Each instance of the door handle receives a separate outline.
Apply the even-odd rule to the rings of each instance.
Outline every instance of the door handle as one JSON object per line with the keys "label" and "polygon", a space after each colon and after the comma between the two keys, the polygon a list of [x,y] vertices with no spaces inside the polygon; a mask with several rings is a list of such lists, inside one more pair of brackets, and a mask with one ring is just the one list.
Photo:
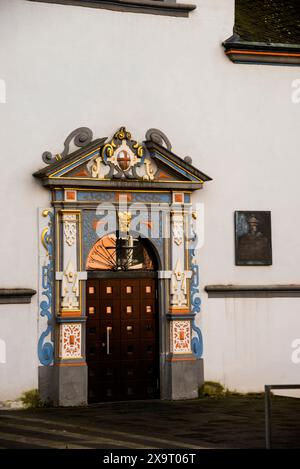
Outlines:
{"label": "door handle", "polygon": [[111,354],[110,353],[110,334],[112,330],[112,327],[110,326],[109,325],[106,329],[106,347],[107,355]]}

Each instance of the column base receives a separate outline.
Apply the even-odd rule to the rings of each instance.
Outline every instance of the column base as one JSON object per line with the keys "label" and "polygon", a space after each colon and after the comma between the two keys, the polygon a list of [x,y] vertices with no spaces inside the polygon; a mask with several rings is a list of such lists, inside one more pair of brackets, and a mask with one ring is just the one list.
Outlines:
{"label": "column base", "polygon": [[204,372],[203,359],[196,359],[192,356],[178,356],[174,355],[169,358],[168,363],[170,390],[170,394],[169,398],[172,400],[191,399],[198,398],[199,392],[199,388],[204,382]]}
{"label": "column base", "polygon": [[54,385],[53,402],[55,406],[86,406],[88,402],[87,396],[88,392],[88,376],[87,372],[88,370],[86,365],[60,365],[54,365],[54,373],[53,377]]}
{"label": "column base", "polygon": [[42,402],[45,404],[53,405],[54,399],[54,366],[38,366],[38,378],[39,396]]}

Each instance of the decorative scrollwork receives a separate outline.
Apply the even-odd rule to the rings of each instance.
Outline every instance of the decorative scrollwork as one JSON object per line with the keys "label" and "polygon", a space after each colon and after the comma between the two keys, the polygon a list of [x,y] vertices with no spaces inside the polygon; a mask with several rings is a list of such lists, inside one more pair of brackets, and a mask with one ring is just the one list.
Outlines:
{"label": "decorative scrollwork", "polygon": [[93,136],[93,131],[86,127],[76,128],[73,132],[72,131],[66,139],[64,143],[64,149],[61,154],[52,155],[52,153],[47,151],[42,154],[43,161],[47,164],[51,164],[64,158],[69,154],[70,148],[70,144],[73,139],[75,146],[80,148],[84,147],[91,143]]}
{"label": "decorative scrollwork", "polygon": [[[199,266],[196,262],[195,249],[191,247],[190,252],[190,258],[192,274],[191,282],[190,287],[191,309],[195,315],[201,311],[201,300],[199,296]],[[192,321],[192,329],[196,335],[192,338],[191,347],[194,354],[197,358],[201,358],[203,354],[203,341],[202,334],[200,328],[195,325],[195,316]],[[194,236],[192,241],[196,246],[197,236],[194,231]]]}
{"label": "decorative scrollwork", "polygon": [[105,161],[109,158],[111,158],[114,152],[114,150],[116,147],[116,145],[110,144],[109,143],[105,145],[104,146],[102,150],[102,155]]}
{"label": "decorative scrollwork", "polygon": [[49,335],[51,336],[53,327],[52,324],[52,297],[53,293],[52,289],[53,277],[53,247],[52,234],[53,214],[48,210],[44,210],[42,214],[45,217],[49,217],[50,219],[48,226],[43,231],[41,237],[41,241],[46,251],[48,261],[47,264],[42,267],[42,296],[46,298],[40,302],[40,317],[47,317],[47,327],[45,331],[41,333],[38,343],[38,355],[41,365],[48,366],[52,364],[54,356],[54,350],[53,343],[44,341]]}
{"label": "decorative scrollwork", "polygon": [[146,140],[149,140],[154,142],[157,143],[162,146],[165,145],[168,150],[171,151],[172,147],[172,146],[169,140],[165,134],[161,131],[159,129],[151,128],[146,133]]}

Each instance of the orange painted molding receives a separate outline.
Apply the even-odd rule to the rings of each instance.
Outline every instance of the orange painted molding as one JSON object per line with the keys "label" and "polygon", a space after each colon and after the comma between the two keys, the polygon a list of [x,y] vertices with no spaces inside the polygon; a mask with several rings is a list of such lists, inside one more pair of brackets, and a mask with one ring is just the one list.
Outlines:
{"label": "orange painted molding", "polygon": [[62,311],[56,316],[61,317],[77,317],[75,318],[82,316],[82,312],[80,311],[70,311],[64,312],[66,311]]}
{"label": "orange painted molding", "polygon": [[174,357],[170,358],[167,358],[166,361],[171,362],[188,361],[196,361],[196,358],[194,357]]}
{"label": "orange painted molding", "polygon": [[87,366],[87,363],[85,362],[69,363],[64,363],[60,362],[58,363],[54,363],[54,366],[62,367],[63,366]]}
{"label": "orange painted molding", "polygon": [[189,308],[184,308],[180,309],[174,308],[170,308],[169,311],[170,313],[177,314],[175,313],[182,314],[190,314],[191,312]]}

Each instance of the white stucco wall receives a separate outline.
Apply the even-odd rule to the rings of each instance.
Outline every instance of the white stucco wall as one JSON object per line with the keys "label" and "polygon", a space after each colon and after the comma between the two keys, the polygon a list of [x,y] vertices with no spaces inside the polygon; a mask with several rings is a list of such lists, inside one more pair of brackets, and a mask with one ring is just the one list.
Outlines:
{"label": "white stucco wall", "polygon": [[[0,304],[0,346],[1,350],[0,355],[0,401],[13,400],[17,399],[25,391],[37,388],[37,355],[36,351],[37,337],[37,316],[36,311],[37,307],[34,301],[34,304],[10,305]],[[5,354],[2,352],[5,347]]]}
{"label": "white stucco wall", "polygon": [[[203,321],[204,330],[209,332],[204,336],[205,355],[208,359],[205,363],[205,374],[207,380],[221,382],[226,388],[242,392],[263,392],[265,384],[299,384],[300,361],[293,359],[293,354],[296,350],[294,340],[300,339],[299,320],[299,298],[212,298],[207,301]],[[289,394],[285,390],[283,394]]]}
{"label": "white stucco wall", "polygon": [[[6,104],[0,99],[0,133],[2,169],[0,175],[0,287],[25,287],[38,289],[38,247],[37,208],[49,205],[49,194],[30,175],[42,166],[41,154],[45,150],[60,152],[65,137],[76,127],[87,126],[93,129],[95,137],[110,136],[120,125],[126,125],[137,139],[142,140],[147,129],[153,127],[161,128],[170,138],[175,154],[192,156],[194,165],[214,178],[194,199],[205,204],[205,243],[199,254],[202,285],[221,283],[262,284],[298,283],[300,250],[299,239],[300,222],[297,216],[299,205],[299,183],[298,128],[300,105],[293,104],[291,98],[293,80],[300,77],[300,68],[234,65],[224,55],[221,42],[233,33],[234,0],[196,0],[197,8],[189,18],[174,18],[14,0],[0,0],[0,79],[5,82]],[[249,299],[243,306],[235,300],[236,308],[234,313],[228,300],[208,300],[203,291],[202,324],[205,341],[205,362],[206,378],[220,381],[233,388],[247,390],[260,388],[265,372],[272,381],[296,381],[298,368],[290,365],[289,340],[300,335],[300,299],[258,300],[256,309]],[[272,210],[272,220],[274,265],[270,267],[235,267],[234,262],[233,210]],[[28,344],[21,360],[28,360],[24,374],[18,377],[18,392],[32,386],[37,377],[37,360],[33,350],[36,337],[37,302],[30,307],[19,305],[0,308],[0,338],[6,337],[8,354],[16,344]],[[5,395],[14,387],[16,370],[8,364],[6,368],[0,364],[0,371],[7,381]],[[225,344],[224,357],[220,359],[217,341]],[[262,339],[268,331],[272,349]]]}

